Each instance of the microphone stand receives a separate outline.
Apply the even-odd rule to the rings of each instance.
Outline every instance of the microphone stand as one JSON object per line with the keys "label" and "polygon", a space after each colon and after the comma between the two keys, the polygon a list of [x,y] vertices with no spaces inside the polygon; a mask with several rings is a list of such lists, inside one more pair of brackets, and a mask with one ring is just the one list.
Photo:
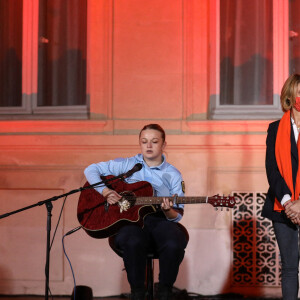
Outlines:
{"label": "microphone stand", "polygon": [[53,209],[52,201],[56,201],[56,200],[78,192],[81,192],[82,190],[89,189],[102,184],[105,184],[110,181],[115,180],[121,180],[125,177],[124,175],[126,174],[122,174],[118,176],[117,176],[104,180],[101,181],[91,185],[72,190],[66,193],[41,201],[38,202],[32,205],[27,206],[17,210],[6,213],[2,215],[0,215],[0,219],[5,218],[9,216],[32,208],[38,206],[45,204],[47,211],[47,236],[46,255],[45,274],[46,278],[45,287],[45,299],[48,300],[49,282],[49,277],[50,255],[50,239],[51,227],[52,207]]}

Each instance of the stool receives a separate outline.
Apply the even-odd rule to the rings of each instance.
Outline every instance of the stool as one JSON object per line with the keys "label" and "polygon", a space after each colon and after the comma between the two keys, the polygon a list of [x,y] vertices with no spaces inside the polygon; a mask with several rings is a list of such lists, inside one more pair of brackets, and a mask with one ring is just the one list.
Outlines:
{"label": "stool", "polygon": [[[153,266],[153,259],[158,259],[158,253],[152,249],[149,249],[149,252],[147,253],[146,268],[146,288],[147,300],[153,300],[154,288],[153,275],[154,271]],[[115,253],[121,257],[123,257],[123,251],[115,246],[115,235],[109,237],[109,244],[112,249]],[[182,225],[183,224],[177,223],[180,228],[185,234],[188,243],[189,239],[189,235],[187,229]]]}

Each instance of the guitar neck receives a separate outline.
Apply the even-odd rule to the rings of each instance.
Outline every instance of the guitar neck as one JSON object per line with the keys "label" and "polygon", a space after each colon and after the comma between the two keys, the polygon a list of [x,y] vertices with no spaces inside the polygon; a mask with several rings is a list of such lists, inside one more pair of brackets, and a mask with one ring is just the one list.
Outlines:
{"label": "guitar neck", "polygon": [[[190,204],[203,203],[207,203],[208,197],[196,197],[192,196],[188,197],[184,196],[186,197],[167,197],[175,203],[178,204]],[[163,202],[163,198],[167,198],[165,197],[137,197],[136,200],[135,205],[151,205],[160,204]]]}

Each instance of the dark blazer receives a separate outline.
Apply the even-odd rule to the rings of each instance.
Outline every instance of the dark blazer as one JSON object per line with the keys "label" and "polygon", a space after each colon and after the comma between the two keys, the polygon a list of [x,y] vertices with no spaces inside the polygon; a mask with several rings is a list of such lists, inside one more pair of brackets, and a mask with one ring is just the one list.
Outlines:
{"label": "dark blazer", "polygon": [[[268,181],[270,186],[268,191],[264,205],[262,211],[262,216],[274,221],[283,222],[290,224],[293,224],[287,217],[283,210],[281,213],[274,211],[274,206],[275,196],[280,202],[285,194],[292,194],[285,181],[281,175],[278,168],[275,155],[275,143],[279,124],[279,120],[274,122],[269,125],[266,143],[266,157],[265,164]],[[291,157],[293,178],[294,186],[295,186],[298,168],[298,153],[297,146],[295,140],[293,128],[291,122],[291,133],[290,137],[291,143]]]}

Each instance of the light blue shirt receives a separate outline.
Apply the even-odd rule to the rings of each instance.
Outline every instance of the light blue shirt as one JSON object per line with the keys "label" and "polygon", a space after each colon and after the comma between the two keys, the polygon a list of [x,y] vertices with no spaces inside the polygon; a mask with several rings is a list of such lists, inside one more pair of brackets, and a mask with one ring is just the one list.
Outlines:
{"label": "light blue shirt", "polygon": [[[125,158],[117,158],[117,159],[104,162],[95,163],[87,167],[84,172],[86,179],[91,185],[101,181],[100,176],[105,176],[112,175],[117,176],[130,170],[134,167],[135,164],[139,163],[143,166],[141,170],[136,172],[131,176],[125,179],[126,183],[131,183],[139,181],[146,181],[150,183],[154,190],[155,196],[168,197],[176,194],[179,196],[184,196],[182,188],[182,182],[183,182],[181,174],[176,168],[167,162],[165,157],[163,154],[163,160],[162,164],[158,166],[150,167],[145,163],[141,154],[137,154],[136,156]],[[168,219],[171,221],[177,222],[183,217],[178,212],[178,216],[174,219]],[[95,187],[95,188],[100,194],[106,186]],[[174,204],[175,208],[184,208],[184,204]]]}

